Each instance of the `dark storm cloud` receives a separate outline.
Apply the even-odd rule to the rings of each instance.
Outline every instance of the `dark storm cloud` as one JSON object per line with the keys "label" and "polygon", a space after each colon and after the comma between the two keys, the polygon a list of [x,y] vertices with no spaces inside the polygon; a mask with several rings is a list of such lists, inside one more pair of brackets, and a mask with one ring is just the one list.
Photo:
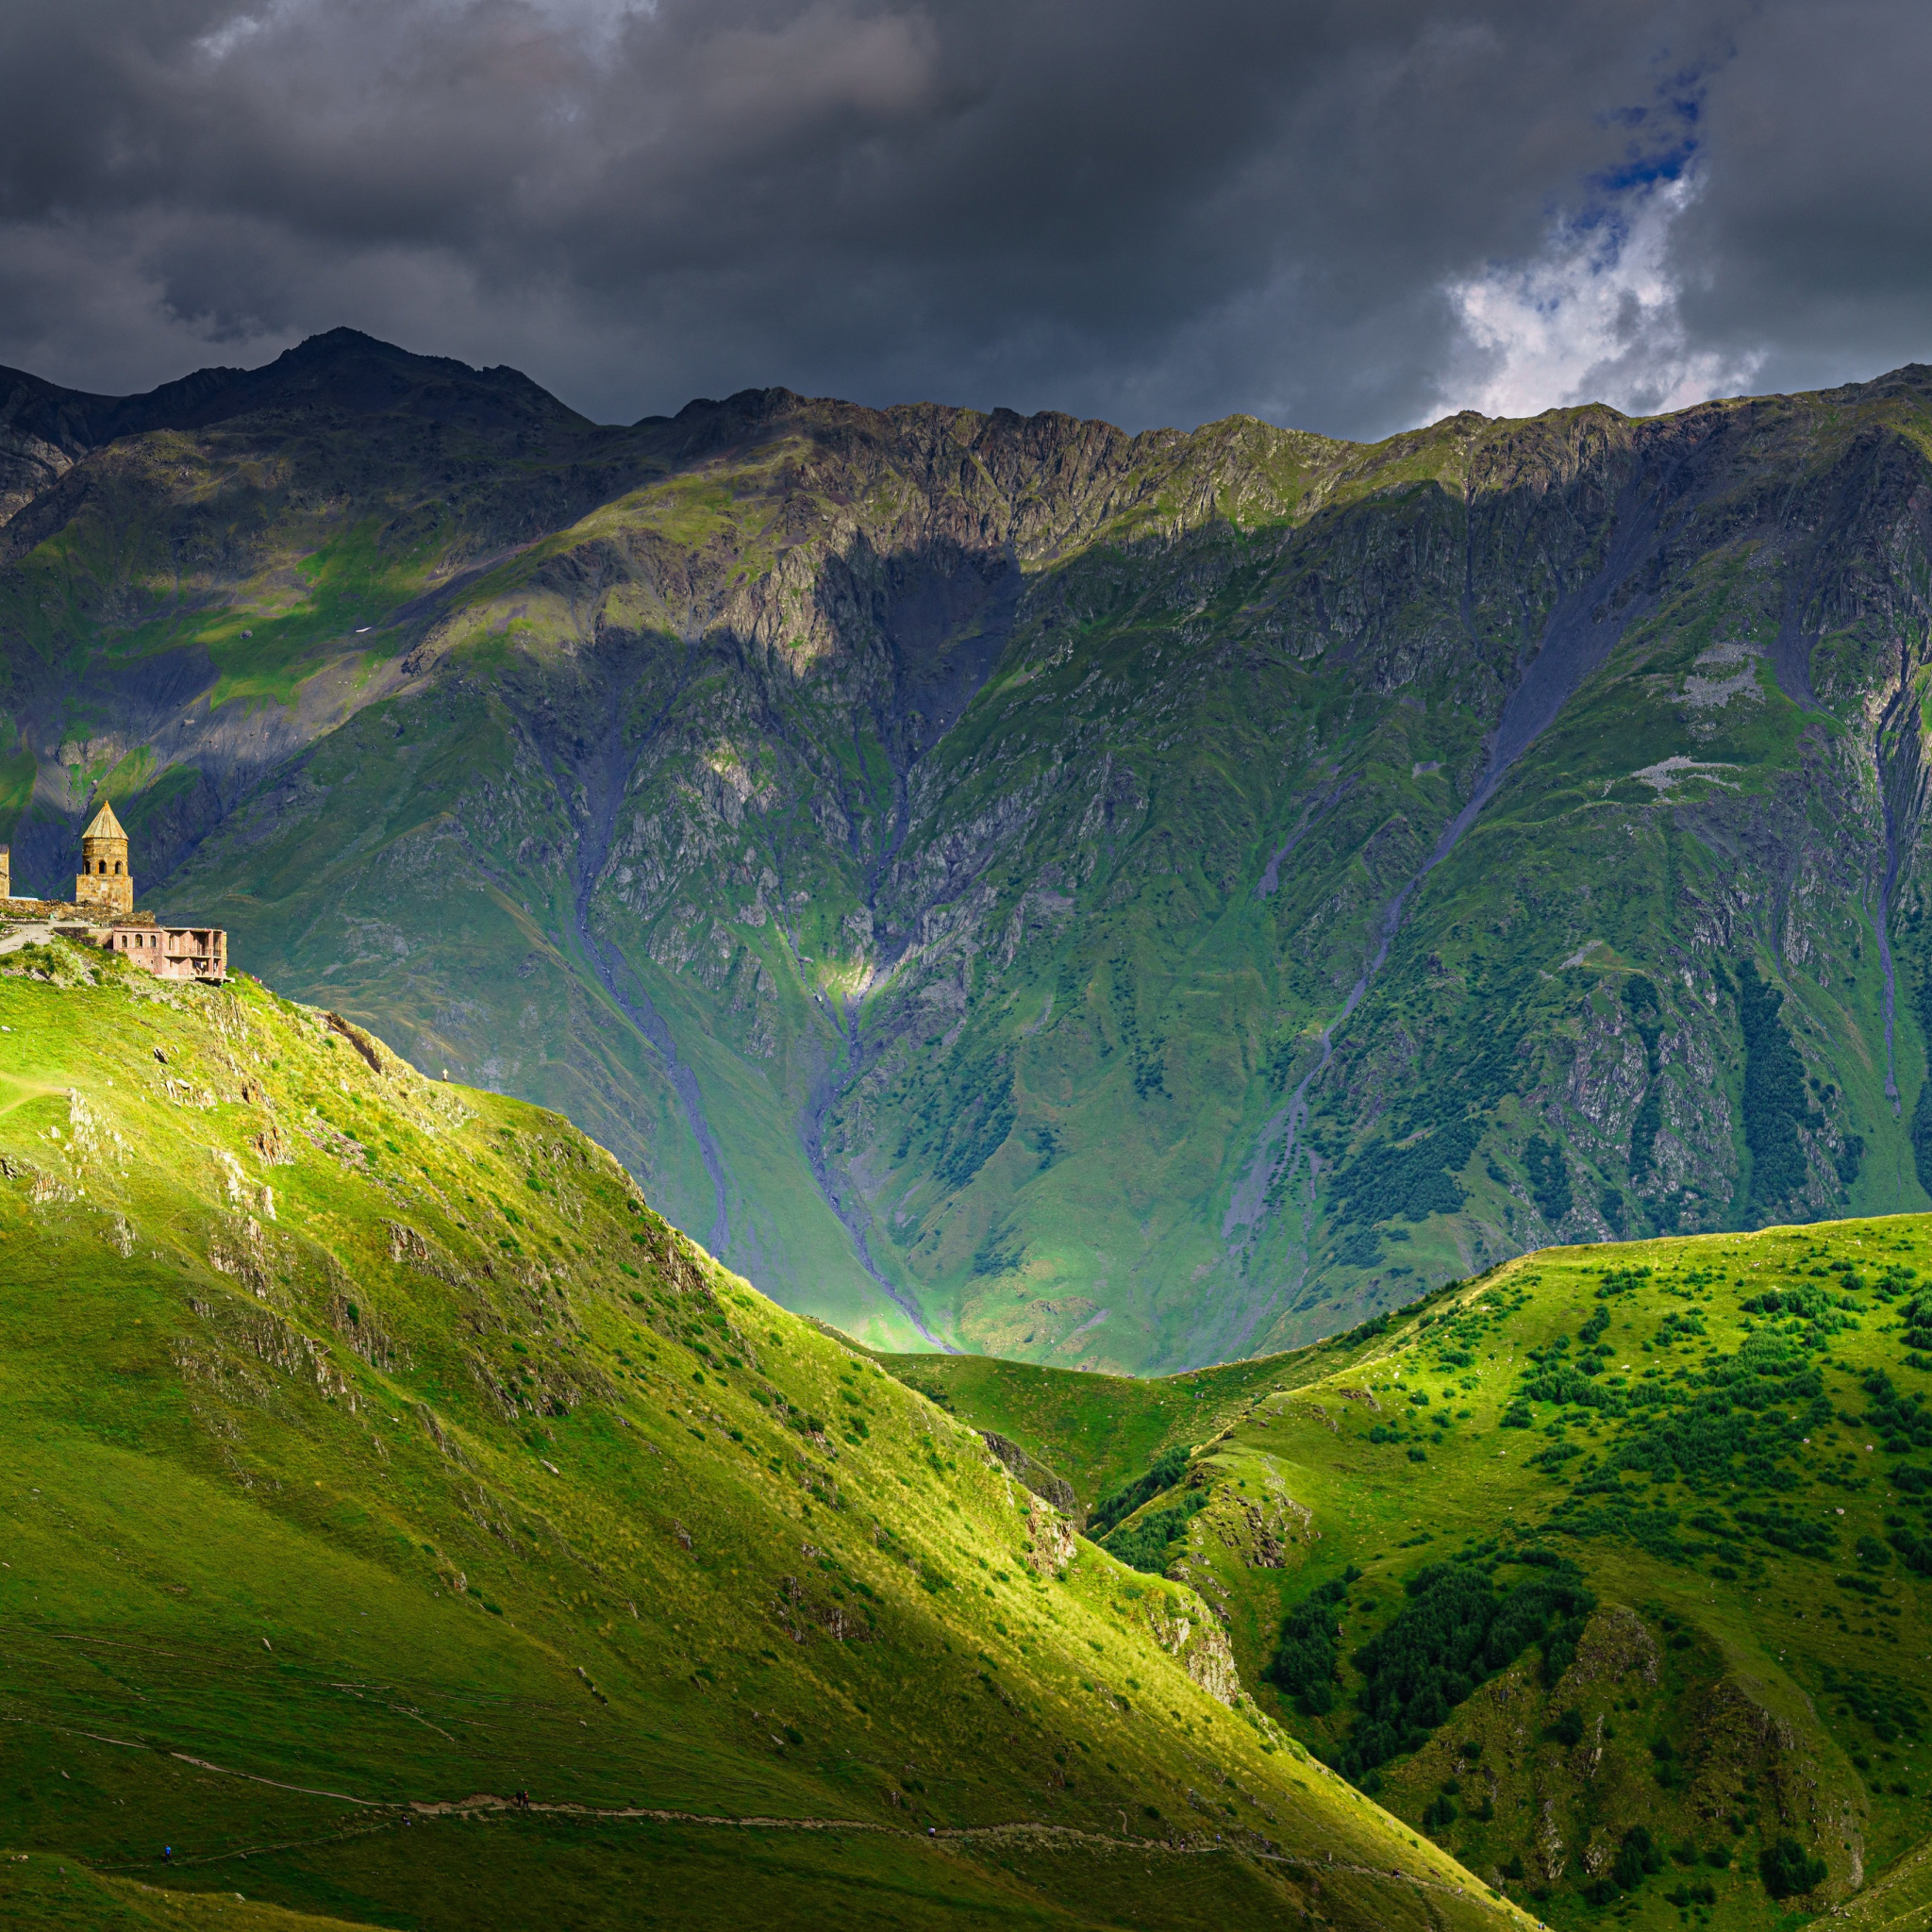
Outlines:
{"label": "dark storm cloud", "polygon": [[1830,381],[1926,354],[1928,117],[1932,35],[1917,4],[1482,0],[1457,9],[1394,0],[980,0],[933,7],[857,0],[15,0],[0,18],[0,358],[77,385],[126,390],[211,360],[250,361],[338,322],[470,360],[516,362],[589,413],[618,419],[764,382],[878,402],[920,397],[1099,413],[1136,426],[1243,410],[1341,433],[1370,434],[1462,404],[1522,409],[1589,393],[1651,408],[1727,387]]}

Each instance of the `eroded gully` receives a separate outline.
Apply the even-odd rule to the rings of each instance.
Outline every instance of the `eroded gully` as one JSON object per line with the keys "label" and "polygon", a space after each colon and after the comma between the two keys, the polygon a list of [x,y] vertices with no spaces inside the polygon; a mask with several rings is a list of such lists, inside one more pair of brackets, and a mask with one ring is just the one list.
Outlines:
{"label": "eroded gully", "polygon": [[[608,997],[662,1061],[697,1145],[713,1191],[713,1219],[706,1245],[712,1255],[723,1257],[730,1237],[726,1190],[721,1153],[708,1121],[694,1071],[679,1055],[671,1030],[618,949],[601,942],[591,931],[590,914],[591,896],[608,860],[618,816],[635,762],[625,745],[625,724],[628,703],[645,666],[641,653],[609,694],[609,725],[600,751],[585,760],[581,773],[582,810],[575,808],[573,789],[539,743],[537,752],[566,812],[577,827],[573,883],[573,927],[579,946]],[[637,741],[648,744],[668,710],[668,704]]]}
{"label": "eroded gully", "polygon": [[[1451,853],[1524,753],[1557,716],[1582,681],[1605,663],[1634,612],[1634,602],[1617,615],[1603,614],[1645,552],[1656,531],[1656,512],[1637,500],[1633,489],[1619,507],[1618,532],[1603,568],[1585,587],[1557,602],[1546,625],[1539,648],[1501,712],[1483,775],[1466,803],[1440,835],[1427,857],[1387,903],[1375,930],[1375,949],[1335,1015],[1316,1035],[1316,1058],[1281,1109],[1265,1124],[1253,1160],[1235,1191],[1222,1227],[1224,1242],[1250,1240],[1265,1215],[1268,1199],[1291,1171],[1306,1125],[1310,1088],[1334,1059],[1334,1037],[1357,1009],[1386,960],[1410,896]],[[1241,1346],[1274,1301],[1273,1294],[1249,1313],[1234,1341]]]}
{"label": "eroded gully", "polygon": [[[824,1154],[824,1128],[831,1109],[856,1083],[862,1070],[864,1046],[858,1023],[864,987],[859,992],[845,996],[837,1008],[826,1006],[844,1045],[844,1059],[830,1058],[813,1081],[805,1109],[802,1139],[819,1191],[845,1229],[870,1279],[888,1296],[929,1345],[947,1354],[961,1352],[931,1332],[915,1299],[892,1282],[875,1261],[870,1247],[871,1216],[853,1202],[844,1177],[834,1174]],[[868,911],[875,911],[876,892],[905,841],[909,824],[909,769],[894,774],[894,826],[886,849],[868,870],[863,902]]]}

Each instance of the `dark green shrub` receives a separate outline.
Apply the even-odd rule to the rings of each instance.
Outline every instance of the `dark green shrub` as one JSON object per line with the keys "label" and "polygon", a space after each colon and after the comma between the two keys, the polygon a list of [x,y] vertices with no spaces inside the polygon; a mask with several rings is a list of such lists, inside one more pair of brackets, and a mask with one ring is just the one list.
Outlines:
{"label": "dark green shrub", "polygon": [[1208,1505],[1210,1492],[1205,1488],[1179,1495],[1174,1503],[1142,1515],[1139,1520],[1105,1537],[1102,1546],[1122,1562],[1144,1574],[1162,1574],[1166,1571],[1168,1550],[1184,1532],[1187,1522]]}
{"label": "dark green shrub", "polygon": [[1524,1149],[1523,1158],[1533,1199],[1547,1223],[1554,1226],[1566,1218],[1574,1205],[1574,1193],[1566,1163],[1560,1148],[1539,1136],[1532,1136]]}
{"label": "dark green shrub", "polygon": [[1337,1620],[1346,1606],[1347,1588],[1363,1574],[1352,1564],[1341,1578],[1321,1585],[1286,1615],[1274,1657],[1262,1672],[1262,1677],[1294,1699],[1305,1714],[1321,1716],[1332,1709],[1339,1646]]}
{"label": "dark green shrub", "polygon": [[1661,1871],[1664,1865],[1664,1855],[1643,1824],[1635,1824],[1625,1832],[1610,1874],[1618,1887],[1624,1891],[1636,1890],[1646,1875]]}
{"label": "dark green shrub", "polygon": [[1747,959],[1738,966],[1738,1011],[1746,1054],[1741,1107],[1746,1143],[1752,1158],[1750,1195],[1753,1205],[1767,1206],[1785,1200],[1804,1186],[1807,1171],[1796,1129],[1811,1118],[1810,1105],[1805,1091],[1803,1065],[1780,1016],[1784,995],[1759,978],[1754,963]]}
{"label": "dark green shrub", "polygon": [[1545,1640],[1553,1624],[1594,1606],[1574,1566],[1557,1559],[1506,1591],[1496,1591],[1491,1570],[1461,1561],[1431,1564],[1405,1583],[1408,1602],[1352,1659],[1364,1679],[1357,1703],[1360,1714],[1341,1757],[1341,1768],[1350,1777],[1419,1747],[1480,1682],[1506,1668],[1533,1644]]}
{"label": "dark green shrub", "polygon": [[1097,1540],[1156,1495],[1176,1483],[1187,1468],[1188,1453],[1185,1447],[1175,1444],[1158,1457],[1146,1473],[1097,1502],[1090,1517],[1087,1533]]}
{"label": "dark green shrub", "polygon": [[1783,1899],[1810,1891],[1823,1882],[1828,1873],[1825,1861],[1808,1853],[1794,1840],[1785,1836],[1764,1849],[1759,1859],[1760,1875],[1768,1894],[1774,1899]]}

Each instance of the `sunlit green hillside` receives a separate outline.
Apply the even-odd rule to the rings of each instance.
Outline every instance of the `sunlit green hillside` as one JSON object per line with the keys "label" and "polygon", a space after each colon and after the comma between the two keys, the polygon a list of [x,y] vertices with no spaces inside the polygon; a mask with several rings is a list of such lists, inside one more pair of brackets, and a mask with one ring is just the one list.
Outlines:
{"label": "sunlit green hillside", "polygon": [[957,1360],[915,1364],[917,1378],[1050,1465],[1075,1472],[1090,1527],[1126,1560],[1200,1591],[1225,1623],[1245,1681],[1308,1748],[1551,1924],[1772,1925],[1840,1905],[1859,1925],[1921,1924],[1932,1807],[1932,1223],[1909,1217],[1531,1255],[1313,1351],[1145,1385]]}
{"label": "sunlit green hillside", "polygon": [[780,1310],[661,1221],[615,1161],[553,1113],[422,1077],[359,1028],[239,982],[167,989],[101,955],[55,944],[0,958],[0,1904],[13,1922],[84,1925],[696,1926],[1216,1926],[1318,1920],[1348,1927],[1507,1925],[1516,1909],[1307,1755],[1241,1686],[1224,1632],[1191,1588],[1127,1568],[1073,1535],[964,1425],[834,1337]]}

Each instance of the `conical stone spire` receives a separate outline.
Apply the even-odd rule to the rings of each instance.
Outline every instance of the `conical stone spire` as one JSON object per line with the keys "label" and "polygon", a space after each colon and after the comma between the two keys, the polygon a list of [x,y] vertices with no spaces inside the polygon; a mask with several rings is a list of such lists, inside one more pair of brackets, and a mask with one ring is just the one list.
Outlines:
{"label": "conical stone spire", "polygon": [[110,802],[104,801],[100,809],[82,834],[84,846],[90,840],[109,840],[120,841],[125,849],[127,835],[118,820]]}
{"label": "conical stone spire", "polygon": [[133,889],[126,835],[109,803],[105,802],[82,835],[82,868],[76,878],[75,904],[98,913],[125,916],[133,910]]}

